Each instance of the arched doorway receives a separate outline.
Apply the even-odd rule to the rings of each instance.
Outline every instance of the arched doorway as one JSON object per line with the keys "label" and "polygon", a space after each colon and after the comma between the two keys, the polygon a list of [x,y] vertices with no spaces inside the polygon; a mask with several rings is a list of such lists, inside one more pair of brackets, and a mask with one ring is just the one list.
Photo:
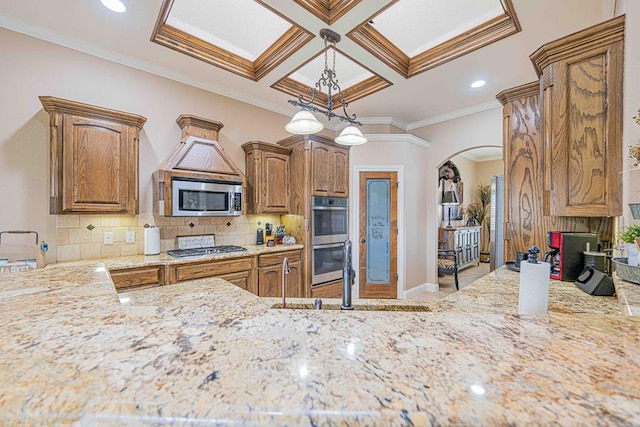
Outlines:
{"label": "arched doorway", "polygon": [[[491,178],[505,173],[501,147],[477,147],[459,153],[443,161],[438,167],[438,209],[437,234],[437,250],[455,250],[460,288],[489,272],[490,232],[490,212]],[[438,274],[439,292],[452,292],[456,290],[454,274]]]}

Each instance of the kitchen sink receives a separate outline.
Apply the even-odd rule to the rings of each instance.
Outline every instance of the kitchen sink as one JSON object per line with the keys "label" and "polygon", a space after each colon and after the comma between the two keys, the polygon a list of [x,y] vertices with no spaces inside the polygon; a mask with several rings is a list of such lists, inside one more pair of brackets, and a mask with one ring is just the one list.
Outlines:
{"label": "kitchen sink", "polygon": [[[429,312],[432,310],[428,307],[423,305],[395,305],[391,304],[387,305],[365,305],[362,304],[358,305],[354,305],[353,309],[357,311],[385,311],[408,312]],[[285,309],[290,310],[315,310],[313,303],[287,303]],[[340,310],[340,304],[323,303],[320,311],[325,310]],[[271,306],[272,309],[283,309],[282,303],[278,303]]]}

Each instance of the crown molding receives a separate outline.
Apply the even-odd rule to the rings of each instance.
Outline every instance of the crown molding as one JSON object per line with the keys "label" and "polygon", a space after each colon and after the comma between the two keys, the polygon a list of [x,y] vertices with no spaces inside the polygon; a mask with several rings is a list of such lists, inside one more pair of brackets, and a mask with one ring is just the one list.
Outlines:
{"label": "crown molding", "polygon": [[[226,87],[187,78],[165,67],[156,65],[150,62],[134,58],[115,51],[104,49],[92,44],[74,38],[62,36],[58,33],[47,31],[32,25],[18,18],[0,12],[0,27],[48,42],[129,67],[223,96],[260,108],[290,117],[291,111],[286,104],[273,104],[247,95],[241,92],[230,90]],[[391,117],[364,117],[357,119],[365,125],[391,125],[401,130],[408,131],[502,106],[499,102],[495,100],[407,124],[401,120]],[[336,132],[344,128],[344,124],[340,122],[333,127],[325,123],[325,127]]]}
{"label": "crown molding", "polygon": [[431,146],[430,142],[415,136],[411,134],[365,134],[365,137],[370,141],[395,142],[404,142],[413,144],[425,149]]}
{"label": "crown molding", "polygon": [[501,108],[502,106],[498,100],[494,100],[485,103],[476,105],[444,114],[408,124],[406,130],[408,131],[427,126],[446,121],[461,117],[496,108]]}
{"label": "crown molding", "polygon": [[398,128],[407,131],[407,124],[398,119],[391,117],[363,117],[358,120],[365,125],[391,125]]}

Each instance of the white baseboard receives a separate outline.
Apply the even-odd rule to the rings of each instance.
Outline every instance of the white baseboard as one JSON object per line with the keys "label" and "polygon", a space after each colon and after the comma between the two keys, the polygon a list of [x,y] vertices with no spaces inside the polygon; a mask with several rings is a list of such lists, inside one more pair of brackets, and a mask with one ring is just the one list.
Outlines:
{"label": "white baseboard", "polygon": [[406,299],[411,298],[418,294],[425,292],[439,292],[439,284],[437,283],[434,284],[430,283],[424,283],[420,285],[412,288],[404,292],[398,299]]}

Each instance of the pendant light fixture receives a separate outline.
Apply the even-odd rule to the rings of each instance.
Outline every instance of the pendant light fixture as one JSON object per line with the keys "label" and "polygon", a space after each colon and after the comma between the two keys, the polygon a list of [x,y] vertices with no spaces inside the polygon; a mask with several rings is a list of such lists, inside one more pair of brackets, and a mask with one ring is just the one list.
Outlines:
{"label": "pendant light fixture", "polygon": [[[297,112],[285,127],[289,133],[298,134],[313,134],[322,130],[325,126],[314,116],[312,112],[324,114],[328,120],[336,118],[349,124],[335,139],[336,143],[343,145],[358,145],[366,143],[366,139],[357,127],[363,124],[356,120],[356,114],[350,116],[346,110],[348,104],[344,99],[335,73],[335,46],[340,40],[340,35],[329,29],[321,29],[320,36],[324,41],[325,47],[324,56],[325,68],[319,79],[311,90],[311,98],[307,101],[302,94],[295,100],[288,101],[292,106],[300,107],[301,111]],[[313,105],[318,93],[322,92],[324,86],[327,91],[327,99],[326,110]],[[333,113],[334,100],[333,95],[337,91],[337,98],[342,107],[343,114]],[[328,64],[328,48],[333,47],[333,60],[331,69]]]}

